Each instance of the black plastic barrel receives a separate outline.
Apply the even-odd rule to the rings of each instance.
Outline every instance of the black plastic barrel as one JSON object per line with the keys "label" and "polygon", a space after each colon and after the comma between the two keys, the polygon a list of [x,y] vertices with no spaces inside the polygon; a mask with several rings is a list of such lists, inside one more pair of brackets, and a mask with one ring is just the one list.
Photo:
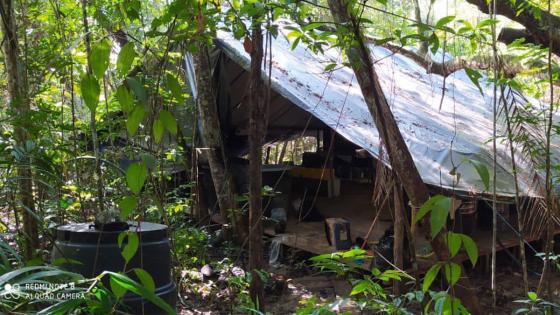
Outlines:
{"label": "black plastic barrel", "polygon": [[[52,255],[52,259],[62,258],[78,261],[82,264],[63,264],[61,268],[79,273],[87,277],[94,277],[105,271],[122,272],[125,265],[125,261],[121,254],[121,249],[118,245],[118,235],[123,231],[104,231],[98,230],[88,223],[80,223],[60,226],[56,228],[56,240]],[[176,303],[176,286],[170,275],[171,266],[170,245],[167,226],[148,222],[133,222],[128,222],[130,225],[129,230],[139,233],[139,246],[135,255],[126,266],[127,271],[133,268],[142,268],[152,276],[156,287],[156,294],[174,308]],[[122,300],[132,314],[166,314],[162,309],[137,295],[128,292]],[[138,281],[135,277],[134,272],[129,272],[128,276]]]}

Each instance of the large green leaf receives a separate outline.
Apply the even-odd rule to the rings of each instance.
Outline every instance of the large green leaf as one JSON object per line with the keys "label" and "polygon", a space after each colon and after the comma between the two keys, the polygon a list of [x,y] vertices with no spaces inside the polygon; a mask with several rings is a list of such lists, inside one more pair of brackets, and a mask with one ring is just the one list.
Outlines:
{"label": "large green leaf", "polygon": [[148,99],[146,90],[141,82],[140,83],[137,79],[128,77],[125,81],[132,91],[133,91],[136,98],[139,102],[145,105],[147,104],[147,99]]}
{"label": "large green leaf", "polygon": [[158,143],[161,141],[165,129],[164,124],[160,118],[156,118],[158,119],[155,119],[153,125],[153,129],[152,127],[155,142]]}
{"label": "large green leaf", "polygon": [[63,300],[48,307],[44,308],[36,314],[39,315],[65,314],[71,314],[76,311],[76,310],[82,303],[86,303],[86,299],[76,298],[74,299]]}
{"label": "large green leaf", "polygon": [[139,193],[144,185],[146,179],[148,174],[148,170],[144,162],[135,162],[128,167],[126,171],[126,179],[128,188],[134,193],[137,194]]}
{"label": "large green leaf", "polygon": [[441,29],[442,28],[448,24],[455,19],[455,16],[446,16],[440,19],[436,22],[435,28]]}
{"label": "large green leaf", "polygon": [[126,126],[129,136],[131,136],[135,135],[140,125],[144,119],[146,114],[145,110],[143,105],[138,105],[134,107],[134,108],[127,119],[126,124]]}
{"label": "large green leaf", "polygon": [[137,207],[138,201],[137,197],[133,196],[125,196],[118,204],[118,205],[121,211],[120,216],[121,220],[126,220],[131,212]]}
{"label": "large green leaf", "polygon": [[134,106],[134,98],[131,91],[124,85],[121,85],[117,88],[116,93],[116,97],[120,105],[123,112],[127,114],[128,114],[133,110]]}
{"label": "large green leaf", "polygon": [[139,244],[139,238],[137,233],[133,231],[124,231],[119,234],[118,243],[119,247],[123,248],[122,244],[126,236],[127,242],[121,252],[122,257],[124,258],[126,263],[127,263],[134,257],[137,252]]}
{"label": "large green leaf", "polygon": [[446,236],[446,239],[448,247],[451,257],[454,257],[459,251],[461,246],[462,240],[461,235],[452,232],[448,232]]}
{"label": "large green leaf", "polygon": [[102,274],[103,276],[108,275],[117,283],[124,288],[148,300],[156,305],[165,311],[169,314],[176,314],[176,311],[164,301],[154,293],[150,291],[140,284],[135,281],[124,275],[113,272],[108,271],[104,271]]}
{"label": "large green leaf", "polygon": [[465,67],[464,69],[467,75],[471,81],[478,89],[482,96],[483,95],[484,95],[482,88],[480,84],[479,79],[482,78],[482,74],[479,71],[471,69],[472,68]]}
{"label": "large green leaf", "polygon": [[424,278],[422,285],[422,290],[423,292],[427,292],[435,279],[438,273],[441,268],[441,264],[440,263],[436,263],[428,270]]}
{"label": "large green leaf", "polygon": [[436,195],[431,197],[422,205],[418,211],[415,216],[415,222],[413,223],[416,223],[422,219],[427,213],[431,211],[435,203],[447,197],[440,195]]}
{"label": "large green leaf", "polygon": [[113,277],[110,277],[110,283],[111,291],[117,299],[121,299],[126,293],[127,290],[120,285],[117,281],[115,281]]}
{"label": "large green leaf", "polygon": [[122,76],[126,76],[130,70],[134,60],[137,57],[135,49],[134,44],[135,43],[129,42],[122,47],[117,58],[117,72]]}
{"label": "large green leaf", "polygon": [[363,293],[368,291],[368,290],[371,286],[371,282],[367,279],[363,279],[354,284],[354,285],[351,290],[350,295],[351,296]]}
{"label": "large green leaf", "polygon": [[139,268],[134,268],[133,270],[143,286],[151,292],[155,292],[155,283],[151,275],[143,269]]}
{"label": "large green leaf", "polygon": [[93,73],[99,80],[103,77],[109,65],[110,60],[111,44],[108,40],[102,40],[93,46],[91,52],[90,60],[92,68]]}
{"label": "large green leaf", "polygon": [[85,74],[82,78],[80,82],[80,88],[82,97],[86,105],[91,112],[95,112],[96,109],[99,103],[99,98],[101,90],[98,80],[94,76],[90,74]]}
{"label": "large green leaf", "polygon": [[444,273],[446,278],[448,282],[451,286],[455,285],[459,279],[461,275],[461,266],[455,263],[446,263],[444,266]]}
{"label": "large green leaf", "polygon": [[168,72],[166,75],[166,84],[168,88],[171,92],[173,96],[179,103],[183,103],[184,101],[183,90],[177,78]]}
{"label": "large green leaf", "polygon": [[165,110],[161,110],[163,111],[160,111],[159,117],[161,120],[166,129],[168,130],[170,134],[175,135],[177,134],[177,123],[175,118],[171,113],[171,112]]}
{"label": "large green leaf", "polygon": [[433,239],[437,235],[446,224],[450,206],[451,204],[451,198],[446,197],[440,200],[439,200],[433,204],[430,217],[431,234]]}
{"label": "large green leaf", "polygon": [[466,235],[462,234],[460,234],[462,241],[463,245],[471,263],[474,267],[476,265],[478,257],[478,249],[476,244],[472,238]]}
{"label": "large green leaf", "polygon": [[28,272],[34,272],[38,270],[46,270],[50,269],[49,267],[41,266],[33,266],[29,267],[25,267],[13,270],[13,271],[6,273],[1,276],[0,277],[0,287],[4,287],[4,284],[11,282],[11,280],[24,274]]}
{"label": "large green leaf", "polygon": [[481,162],[474,160],[469,160],[477,172],[480,178],[484,185],[486,191],[487,189],[488,191],[490,184],[490,175],[487,166]]}

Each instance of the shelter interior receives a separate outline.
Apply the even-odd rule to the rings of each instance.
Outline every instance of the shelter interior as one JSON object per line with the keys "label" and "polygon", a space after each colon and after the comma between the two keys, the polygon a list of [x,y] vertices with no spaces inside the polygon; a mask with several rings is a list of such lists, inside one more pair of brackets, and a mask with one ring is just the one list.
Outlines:
{"label": "shelter interior", "polygon": [[[393,238],[392,232],[395,204],[393,192],[398,181],[389,169],[364,150],[345,139],[321,121],[292,103],[272,89],[268,114],[268,127],[263,155],[263,184],[271,187],[274,192],[265,201],[265,215],[270,219],[264,231],[283,244],[317,254],[332,252],[342,248],[365,244],[364,248],[371,248],[371,256],[382,256],[391,262]],[[246,150],[248,146],[249,109],[246,100],[248,88],[248,73],[242,67],[222,53],[218,53],[214,72],[218,93],[218,105],[226,149],[239,193],[248,190]],[[475,195],[464,194],[455,198],[450,210],[449,229],[470,235],[477,242],[481,256],[488,256],[491,250],[491,209],[488,200]],[[519,245],[515,207],[509,200],[502,200],[499,205],[498,250],[505,250],[515,258],[515,247]],[[432,264],[433,253],[420,228],[407,232],[406,242],[413,240],[420,268]],[[405,219],[410,222],[415,214],[404,193],[401,202],[404,206]],[[203,180],[204,189],[210,192],[213,188],[207,175]],[[211,193],[206,196],[206,205],[217,205]],[[451,194],[431,186],[432,193]],[[212,211],[215,221],[221,221],[217,211]],[[333,235],[339,222],[346,224]],[[341,237],[341,243],[334,242],[333,237]],[[467,260],[466,255],[459,254],[459,259]],[[329,223],[328,218],[340,219]],[[526,237],[528,242],[537,238]],[[379,263],[384,263],[378,259],[373,259]]]}

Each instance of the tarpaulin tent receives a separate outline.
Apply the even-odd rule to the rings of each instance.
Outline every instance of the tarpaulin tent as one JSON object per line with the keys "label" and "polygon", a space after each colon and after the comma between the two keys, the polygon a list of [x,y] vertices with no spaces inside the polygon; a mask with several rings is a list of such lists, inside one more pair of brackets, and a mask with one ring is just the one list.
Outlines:
{"label": "tarpaulin tent", "polygon": [[[493,124],[493,86],[482,78],[480,82],[482,92],[469,78],[464,70],[457,71],[445,79],[439,75],[426,73],[426,69],[404,56],[372,44],[371,49],[377,72],[386,97],[416,165],[425,183],[468,194],[489,193],[474,165],[485,165],[491,175],[493,156],[492,144]],[[306,112],[311,114],[315,120],[311,124],[320,121],[354,144],[366,150],[376,158],[380,158],[380,138],[352,70],[348,67],[340,66],[331,71],[325,71],[325,66],[334,62],[341,63],[340,49],[330,49],[320,55],[313,53],[302,44],[292,50],[292,45],[285,35],[290,31],[284,27],[290,22],[285,22],[279,29],[279,35],[272,39],[272,69],[270,78],[274,94],[270,106],[269,120],[270,124],[269,132],[274,133],[274,129],[301,128],[308,124]],[[241,127],[235,131],[241,135],[248,124],[248,108],[246,102],[247,80],[241,80],[250,68],[250,55],[244,51],[243,43],[230,33],[218,31],[216,45],[226,58],[225,64],[215,66],[223,77],[219,83],[221,89],[228,89],[227,100],[220,100],[220,106],[227,106],[226,112],[232,124]],[[506,129],[504,120],[501,116],[498,121],[497,170],[496,184],[498,194],[506,197],[515,194],[510,152],[505,139]],[[519,154],[517,161],[519,169],[519,185],[522,195],[533,196],[538,195],[535,187],[533,166]],[[525,99],[517,92],[507,89],[503,97],[511,102],[513,97],[517,105],[524,105]],[[558,156],[558,141],[554,140],[552,150]],[[268,80],[269,69],[263,64],[263,76]]]}

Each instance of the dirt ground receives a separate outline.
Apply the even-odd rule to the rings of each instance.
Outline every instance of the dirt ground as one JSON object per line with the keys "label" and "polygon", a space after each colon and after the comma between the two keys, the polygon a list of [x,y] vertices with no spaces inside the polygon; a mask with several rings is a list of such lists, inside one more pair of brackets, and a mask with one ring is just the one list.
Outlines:
{"label": "dirt ground", "polygon": [[[294,314],[297,309],[302,306],[301,302],[313,296],[317,297],[317,302],[332,302],[338,297],[347,297],[352,289],[349,281],[332,274],[322,273],[309,267],[305,262],[311,255],[300,251],[289,250],[281,264],[269,266],[267,271],[271,274],[275,282],[280,284],[266,290],[266,310],[273,314]],[[509,257],[503,254],[498,254],[496,281],[497,287],[497,306],[493,314],[512,314],[512,311],[521,306],[513,301],[520,299],[525,299],[523,285],[523,281],[520,269]],[[492,292],[490,288],[490,272],[483,269],[485,258],[481,257],[477,269],[469,271],[469,277],[483,308],[489,310],[488,314],[492,314]],[[182,309],[181,314],[227,314],[233,312],[223,311],[218,311],[215,302],[207,303]],[[543,263],[537,258],[533,257],[529,262],[530,277],[529,282],[530,290],[535,291],[539,281],[539,273]],[[560,274],[556,272],[550,275],[551,296],[548,300],[560,304]],[[341,311],[349,311],[353,314],[361,314],[354,304],[341,306]]]}

